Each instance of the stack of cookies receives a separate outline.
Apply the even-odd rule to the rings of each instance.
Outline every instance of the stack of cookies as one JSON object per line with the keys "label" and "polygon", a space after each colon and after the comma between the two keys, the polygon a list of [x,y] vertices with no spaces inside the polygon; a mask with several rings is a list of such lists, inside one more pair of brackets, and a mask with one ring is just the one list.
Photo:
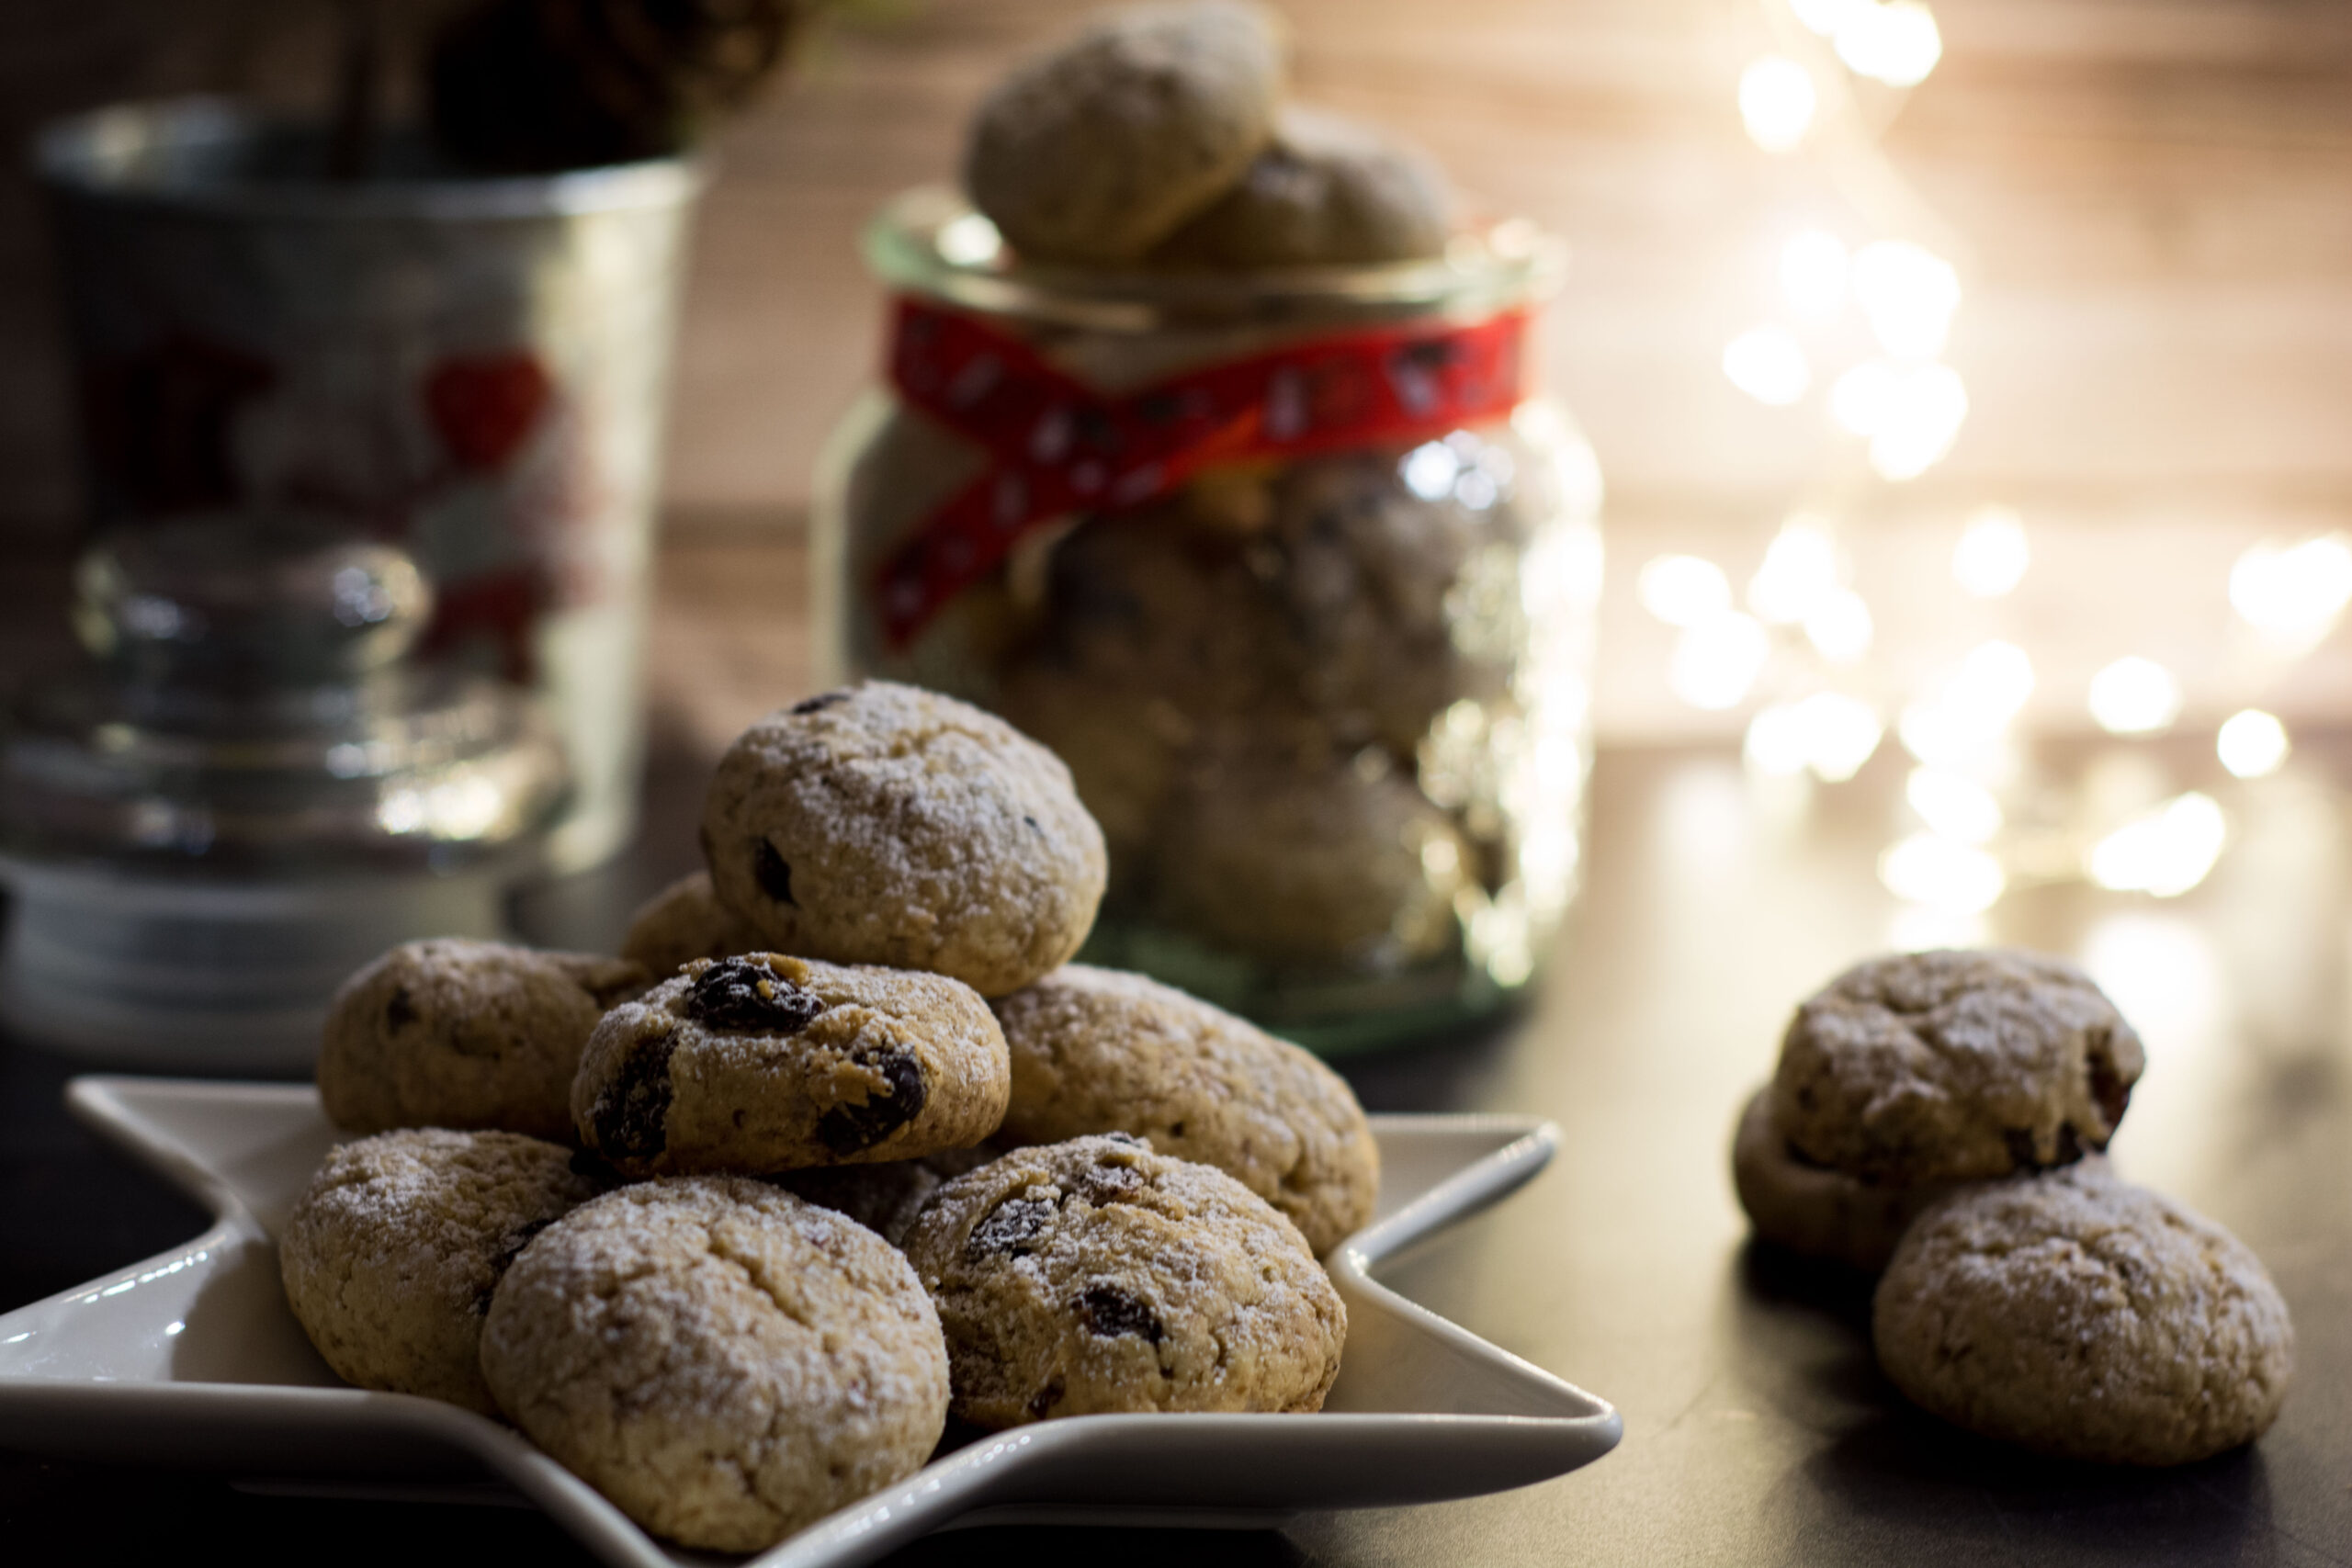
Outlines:
{"label": "stack of cookies", "polygon": [[656,1533],[696,1549],[755,1551],[922,1466],[954,1417],[984,1429],[1094,1411],[1316,1411],[1337,1375],[1346,1313],[1317,1258],[1371,1216],[1377,1148],[1347,1085],[1313,1057],[1202,1001],[1139,976],[1070,964],[1102,894],[1103,840],[1054,756],[988,714],[917,689],[874,682],[806,700],[753,726],[720,762],[702,824],[707,866],[641,909],[617,959],[448,940],[398,948],[351,979],[334,1003],[318,1068],[327,1114],[361,1138],[332,1152],[279,1238],[288,1301],[328,1363],[352,1382],[501,1415]]}
{"label": "stack of cookies", "polygon": [[1971,1431],[2056,1456],[2154,1466],[2189,1462],[2255,1439],[2276,1419],[2292,1371],[2293,1336],[2285,1303],[2254,1254],[2221,1226],[2116,1177],[2104,1156],[2144,1065],[2139,1036],[2079,969],[2039,953],[1989,951],[1908,953],[1859,964],[1800,1007],[1786,1033],[1775,1079],[1750,1100],[1735,1135],[1735,1183],[1760,1238],[1805,1256],[1878,1274],[1872,1337],[1882,1368],[1905,1396]]}
{"label": "stack of cookies", "polygon": [[978,109],[967,145],[963,182],[974,203],[1027,263],[1075,267],[1148,267],[1238,270],[1385,263],[1441,254],[1451,231],[1453,200],[1442,173],[1425,154],[1340,117],[1282,102],[1285,62],[1279,21],[1262,8],[1228,0],[1132,6],[1103,14],[1071,39],[1023,63],[995,86]]}

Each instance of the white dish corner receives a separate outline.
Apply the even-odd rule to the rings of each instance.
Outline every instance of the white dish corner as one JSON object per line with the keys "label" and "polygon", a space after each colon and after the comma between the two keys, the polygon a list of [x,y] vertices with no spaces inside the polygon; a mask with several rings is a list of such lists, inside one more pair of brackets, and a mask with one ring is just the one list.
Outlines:
{"label": "white dish corner", "polygon": [[[336,1136],[308,1086],[85,1077],[70,1085],[67,1102],[84,1122],[209,1207],[216,1223],[188,1244],[0,1318],[0,1445],[66,1458],[187,1467],[270,1478],[277,1489],[452,1498],[520,1493],[616,1568],[661,1568],[693,1561],[649,1537],[600,1495],[499,1423],[424,1399],[350,1389],[321,1362],[283,1303],[271,1234]],[[981,1438],[939,1457],[914,1476],[815,1524],[754,1560],[761,1568],[851,1568],[939,1528],[1001,1520],[1227,1525],[1271,1522],[1302,1511],[1456,1499],[1548,1480],[1600,1458],[1620,1440],[1622,1422],[1609,1404],[1500,1349],[1394,1292],[1374,1277],[1381,1261],[1505,1196],[1542,1169],[1558,1145],[1557,1128],[1532,1117],[1383,1115],[1373,1119],[1385,1163],[1381,1211],[1328,1261],[1351,1313],[1346,1360],[1324,1413],[1315,1416],[1088,1416],[1043,1423]]]}

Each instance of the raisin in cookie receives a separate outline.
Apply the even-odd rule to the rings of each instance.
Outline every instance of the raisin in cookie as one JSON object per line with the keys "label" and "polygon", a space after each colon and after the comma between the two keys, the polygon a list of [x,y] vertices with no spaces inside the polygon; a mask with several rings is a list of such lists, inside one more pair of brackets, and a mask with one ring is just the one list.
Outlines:
{"label": "raisin in cookie", "polygon": [[1773,1118],[1770,1087],[1758,1089],[1745,1108],[1736,1133],[1733,1159],[1736,1190],[1758,1235],[1803,1256],[1838,1262],[1871,1274],[1883,1270],[1910,1224],[1921,1210],[1953,1190],[1952,1184],[1874,1181],[1814,1164],[1794,1151]]}
{"label": "raisin in cookie", "polygon": [[1073,964],[994,1005],[1012,1055],[1012,1098],[999,1140],[1012,1145],[1048,1144],[1093,1134],[1123,1132],[1145,1137],[1159,1154],[1218,1168],[1286,1215],[1319,1257],[1369,1219],[1378,1191],[1378,1153],[1362,1109],[1344,1079],[1306,1052],[1209,1004],[1145,976]]}
{"label": "raisin in cookie", "polygon": [[1139,1139],[1114,1134],[1017,1151],[944,1186],[921,1213],[905,1250],[937,1306],[950,1352],[956,1416],[991,1429],[1058,1416],[1120,1412],[1306,1412],[1318,1410],[1337,1373],[1347,1323],[1343,1303],[1292,1224],[1222,1171],[1155,1154]]}
{"label": "raisin in cookie", "polygon": [[616,958],[537,951],[492,942],[444,938],[397,946],[351,977],[333,999],[324,1031],[316,1076],[326,1115],[339,1126],[360,1133],[408,1126],[503,1129],[560,1141],[571,1137],[569,1093],[582,1047],[606,1009],[641,991],[650,978],[639,964]]}
{"label": "raisin in cookie", "polygon": [[1792,1149],[1806,1161],[1870,1180],[1908,1183],[1980,1179],[2064,1164],[2108,1145],[2144,1064],[2140,1040],[2109,1001],[2080,970],[2051,956],[2015,951],[1952,951],[1903,954],[1871,960],[1851,968],[1800,1008],[1786,1033],[1772,1091],[1772,1115]]}
{"label": "raisin in cookie", "polygon": [[947,1364],[935,1314],[906,1260],[869,1230],[767,1185],[742,1179],[684,1178],[628,1187],[582,1207],[537,1237],[515,1261],[495,1295],[481,1336],[481,1370],[502,1409],[543,1450],[595,1486],[648,1529],[693,1549],[752,1552],[922,1467],[942,1436],[948,1400]]}
{"label": "raisin in cookie", "polygon": [[1272,135],[1283,69],[1281,41],[1265,12],[1225,0],[1197,0],[1194,4],[1138,6],[1104,15],[1064,46],[1016,66],[984,99],[972,124],[965,164],[965,185],[974,202],[1025,259],[1088,265],[1136,260],[1239,180]]}
{"label": "raisin in cookie", "polygon": [[1016,990],[1071,956],[1089,932],[1103,890],[1107,864],[1102,834],[1076,797],[1067,767],[1008,724],[968,705],[910,687],[871,681],[807,700],[764,717],[737,740],[718,764],[703,818],[703,845],[718,897],[775,949],[840,963],[885,964],[951,976],[990,996]]}
{"label": "raisin in cookie", "polygon": [[571,1103],[582,1144],[630,1177],[703,1171],[758,1174],[815,1166],[897,1160],[974,1145],[996,1131],[1009,1091],[1009,1063],[1001,1033],[985,1003],[966,985],[937,976],[756,953],[689,964],[679,976],[605,1016],[583,1053]]}
{"label": "raisin in cookie", "polygon": [[2258,1259],[2228,1231],[2154,1194],[2120,1181],[2098,1163],[1970,1189],[1930,1207],[1912,1226],[1877,1288],[1872,1332],[1881,1366],[1906,1396],[1934,1414],[1982,1435],[2072,1459],[2152,1466],[2188,1463],[2253,1440],[2274,1422],[2293,1371],[2294,1337],[2286,1305]]}
{"label": "raisin in cookie", "polygon": [[722,958],[759,950],[763,944],[748,925],[718,902],[708,873],[697,871],[671,884],[635,910],[621,949],[621,956],[641,965],[651,976],[667,978],[693,960]]}
{"label": "raisin in cookie", "polygon": [[1442,254],[1451,231],[1452,201],[1445,178],[1431,159],[1370,129],[1329,113],[1294,107],[1280,111],[1272,142],[1258,154],[1231,189],[1155,247],[1149,259],[1156,265],[1190,268],[1235,269],[1369,265],[1433,257]]}
{"label": "raisin in cookie", "polygon": [[291,1213],[278,1241],[282,1280],[288,1304],[319,1352],[340,1377],[363,1388],[419,1394],[494,1416],[496,1408],[478,1364],[481,1326],[494,1287],[517,1253],[537,1232],[597,1193],[596,1183],[574,1168],[571,1149],[509,1133],[404,1129],[333,1148]]}

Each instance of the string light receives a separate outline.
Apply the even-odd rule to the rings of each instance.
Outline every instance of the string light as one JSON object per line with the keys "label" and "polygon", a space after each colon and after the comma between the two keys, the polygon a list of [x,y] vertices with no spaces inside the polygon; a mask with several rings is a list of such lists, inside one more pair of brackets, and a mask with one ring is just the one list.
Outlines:
{"label": "string light", "polygon": [[2007,878],[1997,860],[1982,849],[1929,833],[1910,835],[1889,848],[1880,858],[1878,869],[1882,885],[1899,898],[1943,911],[1965,914],[1978,913],[1996,903],[2006,889]]}
{"label": "string light", "polygon": [[1851,664],[1865,656],[1873,640],[1874,624],[1866,602],[1852,590],[1838,589],[1807,610],[1803,625],[1806,636],[1822,657],[1835,664]]}
{"label": "string light", "polygon": [[1817,93],[1811,75],[1801,63],[1780,55],[1765,55],[1751,62],[1743,72],[1738,87],[1738,104],[1747,133],[1757,145],[1769,152],[1786,153],[1801,144],[1812,124],[1817,107]]}
{"label": "string light", "polygon": [[1792,335],[1781,327],[1768,324],[1752,329],[1733,339],[1724,350],[1722,364],[1724,374],[1740,389],[1770,406],[1786,406],[1799,400],[1811,383],[1810,366],[1803,350]]}
{"label": "string light", "polygon": [[1678,638],[1668,669],[1668,685],[1682,701],[1702,710],[1719,711],[1735,707],[1747,696],[1770,655],[1770,640],[1764,627],[1750,616],[1736,612],[1728,612],[1686,627]]}
{"label": "string light", "polygon": [[1637,594],[1644,607],[1657,619],[1669,625],[1687,628],[1720,615],[1731,608],[1731,591],[1727,578],[1718,566],[1703,558],[1676,555],[1654,558],[1642,568],[1637,579]]}
{"label": "string light", "polygon": [[2226,840],[2226,819],[2219,805],[2202,793],[2190,792],[2135,818],[2099,840],[2087,857],[2086,874],[2097,886],[2115,891],[2142,891],[2159,897],[2177,897],[2199,886],[2211,870]]}
{"label": "string light", "polygon": [[2233,609],[2248,623],[2272,639],[2298,648],[2313,644],[2331,631],[2352,599],[2352,546],[2342,534],[2332,534],[2281,549],[2265,541],[2248,549],[2233,567],[2229,593]]}
{"label": "string light", "polygon": [[1838,590],[1838,560],[1836,546],[1821,519],[1801,513],[1787,520],[1770,545],[1747,592],[1747,608],[1770,625],[1801,624],[1813,610]]}
{"label": "string light", "polygon": [[1855,72],[1897,88],[1912,87],[1930,74],[1941,56],[1941,39],[1931,9],[1918,0],[1889,0],[1884,4],[1856,5],[1846,7],[1836,27],[1833,42],[1839,59]]}
{"label": "string light", "polygon": [[2022,519],[2010,508],[1993,506],[1979,511],[1967,525],[1954,549],[1951,571],[1963,591],[1976,597],[1993,598],[2006,595],[2017,587],[2030,563],[2030,551]]}
{"label": "string light", "polygon": [[1891,395],[1870,435],[1870,459],[1873,469],[1883,479],[1898,482],[1916,478],[1949,453],[1970,408],[1964,386],[1956,372],[1941,365],[1928,365],[1894,374],[1890,384]]}
{"label": "string light", "polygon": [[1932,831],[1944,837],[1973,844],[1982,844],[1992,839],[2004,825],[2005,816],[1996,796],[1984,785],[1961,774],[1924,766],[1913,770],[1906,781],[1905,800]]}
{"label": "string light", "polygon": [[2120,735],[2144,735],[2159,733],[2170,728],[2180,711],[2181,696],[2177,682],[2162,664],[2134,655],[2115,660],[2097,672],[2089,684],[2088,705],[2093,718],[2105,731]]}
{"label": "string light", "polygon": [[1851,261],[1851,287],[1874,335],[1887,353],[1900,359],[1929,360],[1943,350],[1962,295],[1958,274],[1951,264],[1919,245],[1905,240],[1883,240],[1865,246]]}
{"label": "string light", "polygon": [[1820,230],[1806,230],[1791,236],[1781,247],[1778,275],[1784,296],[1797,311],[1810,317],[1826,317],[1836,311],[1847,290],[1850,259],[1846,245],[1835,235]]}
{"label": "string light", "polygon": [[2275,716],[2260,710],[2249,709],[2237,713],[2222,724],[2217,737],[2217,753],[2223,766],[2237,778],[2253,779],[2270,775],[2283,764],[2290,751],[2290,742],[2284,726]]}

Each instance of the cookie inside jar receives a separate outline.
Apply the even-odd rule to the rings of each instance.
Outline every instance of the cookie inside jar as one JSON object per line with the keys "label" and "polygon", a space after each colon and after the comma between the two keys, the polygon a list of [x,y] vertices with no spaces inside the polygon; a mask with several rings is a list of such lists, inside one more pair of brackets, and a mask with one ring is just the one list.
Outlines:
{"label": "cookie inside jar", "polygon": [[1422,1038],[1499,1008],[1531,981],[1576,884],[1589,745],[1589,685],[1600,560],[1598,468],[1567,414],[1533,388],[1538,310],[1562,272],[1557,245],[1514,222],[1459,229],[1441,254],[1361,265],[1222,269],[1155,263],[1083,268],[1023,259],[960,197],[931,190],[900,198],[871,231],[868,256],[897,294],[885,378],[839,434],[817,503],[819,656],[830,678],[870,674],[946,690],[996,710],[1063,758],[1109,843],[1111,887],[1086,958],[1156,975],[1322,1050]]}

